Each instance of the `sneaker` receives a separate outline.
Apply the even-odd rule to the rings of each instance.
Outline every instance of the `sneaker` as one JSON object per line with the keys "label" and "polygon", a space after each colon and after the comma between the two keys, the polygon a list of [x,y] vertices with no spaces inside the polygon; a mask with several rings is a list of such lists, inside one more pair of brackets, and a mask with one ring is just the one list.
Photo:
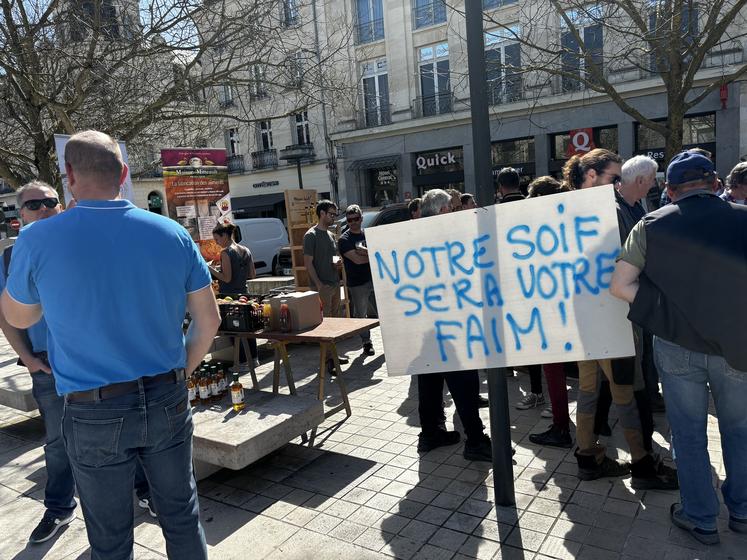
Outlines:
{"label": "sneaker", "polygon": [[540,415],[543,418],[551,418],[553,417],[552,408],[551,406],[543,409]]}
{"label": "sneaker", "polygon": [[349,363],[349,358],[343,355],[344,356],[338,356],[338,360],[341,365],[344,365]]}
{"label": "sneaker", "polygon": [[138,503],[139,507],[145,509],[149,513],[152,518],[158,518],[153,505],[151,504],[150,499],[145,498],[143,499],[139,499]]}
{"label": "sneaker", "polygon": [[657,461],[652,455],[648,455],[631,465],[631,472],[632,476],[631,483],[632,488],[639,490],[675,490],[679,488],[677,473],[676,469],[667,466],[660,460]]}
{"label": "sneaker", "polygon": [[363,353],[364,355],[371,356],[375,354],[374,347],[373,349],[373,345],[371,342],[367,342],[363,344]]}
{"label": "sneaker", "polygon": [[478,395],[478,408],[485,408],[489,407],[489,399],[481,395]]}
{"label": "sneaker", "polygon": [[702,544],[711,545],[719,544],[720,540],[719,535],[717,530],[708,530],[699,528],[690,521],[684,518],[681,513],[682,509],[680,503],[673,503],[670,508],[670,516],[673,524],[689,533],[694,538]]}
{"label": "sneaker", "polygon": [[747,533],[747,519],[741,519],[731,516],[730,515],[729,522],[729,528],[733,531],[739,533]]}
{"label": "sneaker", "polygon": [[33,544],[37,544],[45,542],[53,537],[62,527],[71,523],[75,516],[74,512],[72,512],[66,517],[61,518],[47,512],[45,512],[44,516],[32,533],[29,538],[29,542]]}
{"label": "sneaker", "polygon": [[438,430],[438,431],[430,434],[420,433],[418,437],[418,452],[427,452],[442,446],[448,446],[458,444],[461,438],[460,434],[456,431]]}
{"label": "sneaker", "polygon": [[580,480],[589,481],[601,478],[627,476],[630,472],[630,464],[626,462],[622,462],[616,461],[606,456],[603,459],[601,463],[597,463],[596,458],[590,455],[579,455],[577,450],[574,454],[578,463],[578,471],[577,476]]}
{"label": "sneaker", "polygon": [[573,441],[568,430],[565,430],[553,424],[545,432],[529,435],[529,440],[533,443],[538,445],[549,446],[564,448],[571,448],[573,444]]}
{"label": "sneaker", "polygon": [[515,406],[518,410],[525,410],[533,408],[544,405],[545,403],[543,394],[539,394],[529,393],[522,398]]}
{"label": "sneaker", "polygon": [[472,461],[481,461],[492,462],[492,445],[489,436],[483,434],[481,437],[475,440],[468,440],[465,444],[463,455],[465,459]]}

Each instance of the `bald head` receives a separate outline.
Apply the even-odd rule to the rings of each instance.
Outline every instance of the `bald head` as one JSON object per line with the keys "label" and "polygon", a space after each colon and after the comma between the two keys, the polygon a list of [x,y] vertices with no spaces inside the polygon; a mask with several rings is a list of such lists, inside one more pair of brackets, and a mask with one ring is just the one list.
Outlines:
{"label": "bald head", "polygon": [[[107,134],[93,130],[87,130],[73,135],[66,144],[64,157],[68,176],[80,185],[102,191],[118,191],[124,177],[123,173],[125,166],[118,143]],[[71,188],[74,183],[71,179]]]}

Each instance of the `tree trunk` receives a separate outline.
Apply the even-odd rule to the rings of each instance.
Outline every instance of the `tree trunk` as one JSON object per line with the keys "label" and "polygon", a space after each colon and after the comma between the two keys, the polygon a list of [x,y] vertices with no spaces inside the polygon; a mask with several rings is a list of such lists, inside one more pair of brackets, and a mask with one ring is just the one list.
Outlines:
{"label": "tree trunk", "polygon": [[667,133],[665,139],[665,164],[668,164],[674,156],[682,150],[683,140],[683,130],[685,111],[680,96],[668,95],[668,110]]}

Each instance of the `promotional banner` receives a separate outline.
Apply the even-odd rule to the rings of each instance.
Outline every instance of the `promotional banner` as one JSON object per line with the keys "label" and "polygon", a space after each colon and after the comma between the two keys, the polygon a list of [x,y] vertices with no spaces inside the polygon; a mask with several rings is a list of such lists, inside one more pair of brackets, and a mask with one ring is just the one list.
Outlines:
{"label": "promotional banner", "polygon": [[[64,154],[65,146],[71,135],[65,135],[55,134],[55,147],[58,161],[58,165],[62,179],[64,196],[66,205],[73,199],[72,195],[69,191],[65,167]],[[134,196],[131,177],[129,169],[124,183],[120,187],[120,197],[134,202]],[[129,165],[127,149],[124,142],[118,142],[124,162]]]}
{"label": "promotional banner", "polygon": [[569,131],[569,141],[566,153],[567,157],[569,158],[575,155],[582,155],[592,150],[596,147],[593,138],[593,128],[584,128]]}
{"label": "promotional banner", "polygon": [[631,323],[626,318],[629,305],[611,296],[608,290],[616,258],[620,250],[613,186],[605,186],[386,225],[365,230],[389,375],[401,375],[632,356],[634,352]]}
{"label": "promotional banner", "polygon": [[220,248],[213,239],[212,231],[218,223],[233,223],[233,217],[229,192],[228,173],[225,149],[182,148],[162,149],[161,154],[165,191],[170,217],[184,226],[198,245],[204,258],[209,261],[220,259]]}

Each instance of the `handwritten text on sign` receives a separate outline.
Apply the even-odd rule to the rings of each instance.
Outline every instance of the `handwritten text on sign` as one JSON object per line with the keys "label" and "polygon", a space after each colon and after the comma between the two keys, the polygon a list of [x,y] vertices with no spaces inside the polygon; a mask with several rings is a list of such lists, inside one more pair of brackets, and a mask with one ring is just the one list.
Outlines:
{"label": "handwritten text on sign", "polygon": [[609,295],[609,284],[620,246],[613,190],[609,186],[504,204],[368,229],[366,234],[389,374],[394,375],[629,356],[634,354],[631,326],[626,318],[627,305]]}

